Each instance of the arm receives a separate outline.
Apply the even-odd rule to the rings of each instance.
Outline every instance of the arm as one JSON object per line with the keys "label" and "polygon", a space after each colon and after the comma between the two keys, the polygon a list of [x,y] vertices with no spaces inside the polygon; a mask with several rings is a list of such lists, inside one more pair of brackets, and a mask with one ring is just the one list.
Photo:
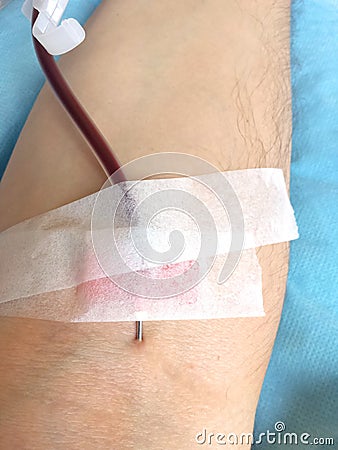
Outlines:
{"label": "arm", "polygon": [[[1,386],[0,391],[0,441],[5,448],[93,448],[186,449],[195,448],[194,436],[205,427],[212,432],[252,432],[255,409],[278,325],[284,293],[287,270],[287,245],[279,244],[259,249],[259,259],[262,266],[266,317],[260,318],[180,322],[150,322],[145,324],[146,341],[140,345],[134,342],[134,323],[94,324],[65,324],[13,319],[0,319]],[[289,71],[289,2],[265,0],[258,2],[212,0],[208,2],[185,1],[152,3],[127,1],[103,2],[89,22],[87,40],[78,49],[61,59],[61,66],[74,89],[116,151],[122,163],[150,152],[181,151],[201,156],[223,170],[244,169],[254,167],[282,167],[288,177],[290,152],[291,114]],[[96,191],[104,182],[104,174],[84,142],[46,85],[36,103],[19,140],[0,188],[0,217],[2,230],[8,226]]]}

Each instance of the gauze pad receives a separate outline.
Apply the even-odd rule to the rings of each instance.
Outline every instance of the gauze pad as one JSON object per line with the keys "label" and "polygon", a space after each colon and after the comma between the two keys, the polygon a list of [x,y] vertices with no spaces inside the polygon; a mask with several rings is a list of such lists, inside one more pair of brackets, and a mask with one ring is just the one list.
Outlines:
{"label": "gauze pad", "polygon": [[[69,321],[105,321],[183,319],[263,315],[263,309],[260,268],[253,248],[259,246],[296,239],[298,234],[293,212],[288,196],[281,169],[250,169],[221,173],[235,195],[226,197],[229,201],[225,208],[216,194],[219,174],[209,174],[191,178],[178,178],[123,182],[60,208],[25,221],[0,234],[0,251],[6,264],[0,267],[0,314],[7,315]],[[231,210],[237,210],[236,229],[232,229]],[[224,270],[224,259],[233,264]]]}

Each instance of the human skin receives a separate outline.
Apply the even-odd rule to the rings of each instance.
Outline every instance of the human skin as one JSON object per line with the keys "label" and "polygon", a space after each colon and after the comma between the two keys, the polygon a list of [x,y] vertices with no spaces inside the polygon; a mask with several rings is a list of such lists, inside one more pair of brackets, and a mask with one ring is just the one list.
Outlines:
{"label": "human skin", "polygon": [[[191,449],[198,448],[194,435],[206,428],[210,433],[251,433],[258,399],[279,322],[286,282],[288,251],[286,243],[259,248],[258,256],[262,268],[265,317],[198,321],[145,322],[143,343],[135,342],[135,323],[69,324],[10,318],[0,318],[0,449]],[[291,112],[289,69],[289,1],[210,0],[206,2],[192,0],[155,2],[118,0],[103,2],[86,25],[87,37],[81,46],[61,59],[60,66],[79,97],[111,144],[122,164],[149,153],[165,151],[184,152],[202,157],[223,171],[259,167],[282,167],[288,181],[290,156]],[[106,180],[101,167],[49,88],[45,85],[37,100],[17,144],[0,187],[0,228],[4,229],[24,219],[57,207],[97,191]]]}

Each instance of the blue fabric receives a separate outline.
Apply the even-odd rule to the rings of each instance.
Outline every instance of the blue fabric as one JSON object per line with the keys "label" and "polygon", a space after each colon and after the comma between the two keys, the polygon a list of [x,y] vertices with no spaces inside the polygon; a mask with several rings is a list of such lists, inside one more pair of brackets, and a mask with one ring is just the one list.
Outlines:
{"label": "blue fabric", "polygon": [[[265,380],[256,417],[255,432],[274,431],[274,422],[283,421],[286,426],[286,431],[299,433],[306,432],[315,437],[335,437],[335,446],[325,448],[338,448],[338,209],[338,2],[330,0],[295,0],[292,7],[291,44],[291,64],[293,99],[293,147],[291,171],[291,200],[295,210],[301,238],[291,243],[290,265],[284,309],[272,357]],[[273,448],[267,444],[254,446],[258,449]],[[294,448],[310,448],[304,444]]]}
{"label": "blue fabric", "polygon": [[[12,0],[4,9],[0,10],[0,179],[3,174],[19,134],[25,122],[37,95],[43,84],[44,78],[34,52],[30,35],[30,24],[20,11],[24,0]],[[66,10],[65,17],[75,17],[82,24],[89,17],[101,0],[72,0]]]}
{"label": "blue fabric", "polygon": [[[317,437],[334,436],[338,446],[338,316],[336,303],[338,283],[337,243],[338,239],[338,60],[338,3],[333,0],[294,0],[292,8],[292,49],[293,127],[293,149],[291,173],[291,198],[296,212],[301,238],[291,244],[290,269],[284,310],[272,357],[264,384],[256,417],[256,433],[274,430],[274,423],[282,420],[286,425],[286,431],[301,433],[306,432]],[[0,13],[0,175],[2,174],[21,129],[43,82],[43,78],[33,52],[29,32],[29,22],[20,14],[21,0],[15,0]],[[99,0],[72,0],[68,13],[83,22],[100,2]],[[256,445],[258,449],[268,448],[268,444]],[[297,448],[306,448],[300,444]]]}

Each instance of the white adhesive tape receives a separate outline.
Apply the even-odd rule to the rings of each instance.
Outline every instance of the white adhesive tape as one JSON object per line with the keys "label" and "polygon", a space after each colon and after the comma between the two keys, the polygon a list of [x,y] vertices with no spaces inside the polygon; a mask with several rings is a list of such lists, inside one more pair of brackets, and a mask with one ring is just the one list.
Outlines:
{"label": "white adhesive tape", "polygon": [[[292,208],[289,201],[283,175],[281,169],[251,169],[221,173],[235,194],[225,206],[212,189],[218,182],[220,174],[210,174],[192,178],[177,178],[121,183],[57,209],[25,221],[0,234],[0,252],[5,263],[0,268],[0,314],[71,321],[112,321],[135,320],[141,316],[151,320],[249,316],[263,314],[259,266],[253,248],[264,245],[297,239],[298,233]],[[217,284],[225,255],[238,252],[245,250],[241,258],[236,259],[224,284]],[[177,270],[183,269],[189,261],[199,262],[190,273],[192,284],[182,277],[177,281]],[[236,209],[243,222],[243,236],[236,236],[240,227],[234,230],[230,211]],[[172,230],[179,230],[178,243],[184,242],[183,246],[178,245],[171,259],[175,239],[170,241]],[[164,267],[167,273],[171,288],[163,282]],[[234,235],[241,248],[233,247]],[[170,259],[157,259],[164,254]],[[162,293],[157,286],[165,286]]]}
{"label": "white adhesive tape", "polygon": [[[261,278],[261,271],[254,249],[243,251],[237,268],[225,284],[218,284],[216,279],[215,272],[211,271],[198,285],[187,292],[170,298],[158,299],[150,299],[137,297],[121,289],[108,278],[103,278],[83,283],[77,287],[50,292],[10,301],[0,304],[0,316],[33,318],[66,322],[112,322],[146,320],[182,320],[245,317],[255,317],[264,315]],[[168,266],[166,272],[170,275],[188,267],[190,262]],[[151,269],[144,275],[151,276],[159,276],[160,269]],[[216,261],[216,267],[221,265],[221,261]],[[247,273],[244,282],[243,273]]]}

